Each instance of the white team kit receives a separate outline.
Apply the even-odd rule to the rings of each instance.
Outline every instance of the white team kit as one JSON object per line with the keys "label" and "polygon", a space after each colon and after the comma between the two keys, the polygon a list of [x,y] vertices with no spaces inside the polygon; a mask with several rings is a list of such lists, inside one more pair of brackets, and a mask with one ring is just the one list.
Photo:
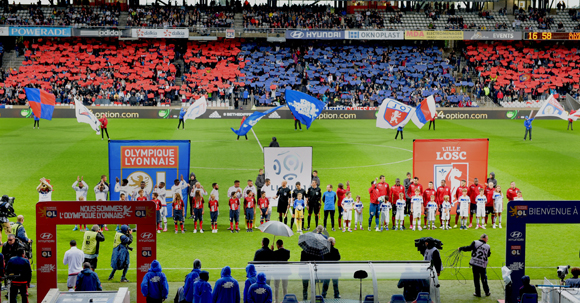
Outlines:
{"label": "white team kit", "polygon": [[405,210],[406,204],[406,200],[404,199],[398,199],[396,203],[396,220],[404,220],[405,216],[404,212]]}
{"label": "white team kit", "polygon": [[39,202],[50,201],[52,201],[52,190],[47,190],[49,191],[38,191],[39,195]]}
{"label": "white team kit", "polygon": [[487,201],[487,199],[485,195],[478,195],[475,200],[476,200],[477,209],[476,213],[476,217],[480,218],[481,217],[486,217],[485,208]]}
{"label": "white team kit", "polygon": [[78,186],[79,181],[75,181],[72,186],[72,187],[75,191],[76,195],[76,200],[79,201],[79,197],[83,197],[85,201],[87,200],[88,186],[84,181],[80,181],[83,186],[81,187]]}
{"label": "white team kit", "polygon": [[160,201],[162,206],[160,209],[160,215],[166,227],[167,221],[167,214],[166,193],[166,188],[160,188],[156,187],[158,188],[154,188],[153,193],[157,193],[159,201]]}
{"label": "white team kit", "polygon": [[355,215],[355,227],[356,229],[356,224],[360,222],[362,229],[363,217],[363,211],[362,211],[364,207],[363,203],[360,201],[354,203]]}
{"label": "white team kit", "polygon": [[436,214],[438,206],[437,205],[434,201],[430,201],[427,205],[427,220],[430,221],[435,221]]}
{"label": "white team kit", "polygon": [[441,219],[444,220],[450,220],[450,213],[451,207],[452,207],[450,202],[446,201],[445,200],[442,204],[441,209],[442,214],[441,215]]}
{"label": "white team kit", "polygon": [[97,201],[106,201],[107,199],[107,195],[109,191],[109,187],[106,185],[104,185],[104,188],[102,192],[100,189],[100,185],[102,184],[98,183],[94,188],[95,197]]}
{"label": "white team kit", "polygon": [[114,189],[115,192],[119,192],[119,195],[124,194],[125,194],[126,200],[131,200],[131,196],[130,198],[131,192],[131,187],[127,185],[125,186],[121,186],[119,182],[116,182]]}
{"label": "white team kit", "polygon": [[471,202],[469,196],[461,196],[458,201],[459,202],[460,212],[460,216],[463,217],[469,217],[470,205]]}
{"label": "white team kit", "polygon": [[391,203],[387,201],[388,202],[382,202],[379,207],[380,211],[380,218],[381,226],[384,222],[388,227],[391,216],[391,211],[392,207]]}
{"label": "white team kit", "polygon": [[346,198],[342,201],[343,215],[343,220],[349,220],[349,222],[352,218],[352,211],[354,207],[354,200],[351,198]]}
{"label": "white team kit", "polygon": [[419,196],[413,196],[411,200],[411,204],[414,220],[415,218],[420,219],[421,215],[421,208],[423,204],[423,198]]}
{"label": "white team kit", "polygon": [[498,192],[494,192],[493,196],[494,202],[494,212],[497,213],[501,213],[503,210],[503,196],[502,194]]}

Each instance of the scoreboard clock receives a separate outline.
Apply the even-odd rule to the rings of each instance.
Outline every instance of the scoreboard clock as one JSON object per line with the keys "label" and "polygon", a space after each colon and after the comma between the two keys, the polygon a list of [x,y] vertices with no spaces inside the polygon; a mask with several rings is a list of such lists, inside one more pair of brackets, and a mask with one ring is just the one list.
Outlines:
{"label": "scoreboard clock", "polygon": [[580,40],[580,32],[526,32],[523,39],[528,40],[544,41],[551,40]]}

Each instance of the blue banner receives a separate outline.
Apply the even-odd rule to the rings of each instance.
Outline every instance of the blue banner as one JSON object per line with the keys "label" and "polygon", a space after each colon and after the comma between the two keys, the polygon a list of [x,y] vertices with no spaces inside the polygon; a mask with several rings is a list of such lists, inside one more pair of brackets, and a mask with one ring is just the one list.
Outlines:
{"label": "blue banner", "polygon": [[9,27],[9,36],[19,36],[40,37],[71,37],[71,28],[59,27]]}
{"label": "blue banner", "polygon": [[325,106],[325,104],[319,100],[307,94],[292,90],[286,90],[285,93],[286,102],[291,111],[295,118],[299,120],[301,123],[306,125],[308,130],[314,120],[320,115]]}
{"label": "blue banner", "polygon": [[285,34],[285,39],[307,39],[314,40],[312,39],[329,40],[341,40],[345,39],[345,31],[327,30],[329,31],[317,30],[287,30]]}
{"label": "blue banner", "polygon": [[[120,193],[115,190],[116,177],[120,180],[121,186],[124,178],[128,181],[128,192],[131,193],[138,189],[142,181],[145,185],[144,191],[148,193],[150,199],[155,187],[161,182],[166,182],[167,202],[172,201],[171,193],[171,189],[176,179],[180,179],[182,175],[186,182],[189,180],[190,164],[190,141],[186,140],[111,140],[109,143],[109,162],[110,196],[111,200],[119,200]],[[184,204],[187,205],[187,188],[182,191],[184,199]],[[168,215],[171,216],[171,204],[168,202]]]}
{"label": "blue banner", "polygon": [[278,107],[268,110],[264,112],[255,112],[253,113],[244,120],[242,124],[238,130],[231,128],[233,132],[237,134],[239,136],[244,136],[251,130],[253,126],[257,124],[257,122],[265,116],[277,110],[283,106],[278,106]]}

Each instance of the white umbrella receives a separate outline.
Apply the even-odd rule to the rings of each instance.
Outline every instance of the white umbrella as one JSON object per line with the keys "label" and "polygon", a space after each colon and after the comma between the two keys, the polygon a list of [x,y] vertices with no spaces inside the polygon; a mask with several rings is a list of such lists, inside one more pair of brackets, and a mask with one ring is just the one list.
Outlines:
{"label": "white umbrella", "polygon": [[281,222],[277,221],[269,221],[259,226],[258,229],[265,233],[267,233],[271,234],[275,236],[278,236],[290,237],[294,235],[293,231],[285,224]]}

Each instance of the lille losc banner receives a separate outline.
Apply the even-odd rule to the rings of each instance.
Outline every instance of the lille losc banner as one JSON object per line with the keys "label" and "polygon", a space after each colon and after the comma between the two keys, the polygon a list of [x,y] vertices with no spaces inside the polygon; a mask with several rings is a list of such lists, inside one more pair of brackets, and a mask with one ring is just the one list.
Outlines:
{"label": "lille losc banner", "polygon": [[466,180],[468,185],[472,184],[474,178],[478,178],[481,184],[485,184],[487,175],[489,139],[416,139],[413,144],[413,175],[418,177],[421,184],[426,188],[429,181],[433,181],[435,188],[439,187],[441,180],[445,180],[452,193],[451,202],[456,202],[456,190],[460,186],[461,180]]}

